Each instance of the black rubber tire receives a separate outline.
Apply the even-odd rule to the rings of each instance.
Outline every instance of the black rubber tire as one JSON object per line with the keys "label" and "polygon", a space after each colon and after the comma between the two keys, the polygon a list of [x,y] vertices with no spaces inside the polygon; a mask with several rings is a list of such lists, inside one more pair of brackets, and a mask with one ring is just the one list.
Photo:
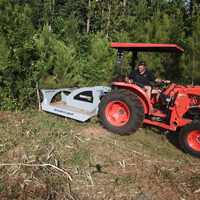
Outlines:
{"label": "black rubber tire", "polygon": [[199,140],[196,138],[191,139],[192,141],[196,143],[196,145],[199,145],[198,149],[194,149],[194,148],[191,144],[191,147],[188,141],[190,137],[187,136],[193,132],[195,132],[197,131],[200,136],[200,122],[196,120],[192,122],[184,126],[181,130],[179,136],[180,143],[185,151],[189,154],[195,157],[200,158],[200,138]]}
{"label": "black rubber tire", "polygon": [[[145,116],[144,112],[144,108],[140,99],[133,93],[127,90],[121,89],[117,89],[119,90],[114,90],[106,94],[102,99],[99,105],[99,109],[98,113],[99,119],[103,127],[112,132],[116,134],[125,135],[129,135],[135,132],[142,124]],[[106,108],[108,104],[113,101],[120,101],[124,103],[128,108],[129,109],[130,117],[126,124],[122,126],[116,126],[112,124],[107,120],[106,115]]]}

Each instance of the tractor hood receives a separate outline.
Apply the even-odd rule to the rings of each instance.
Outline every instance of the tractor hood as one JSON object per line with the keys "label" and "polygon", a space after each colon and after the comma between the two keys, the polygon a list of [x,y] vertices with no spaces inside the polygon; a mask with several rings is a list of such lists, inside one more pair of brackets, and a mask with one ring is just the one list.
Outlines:
{"label": "tractor hood", "polygon": [[112,43],[111,46],[111,48],[122,49],[125,51],[143,52],[159,52],[176,53],[183,53],[184,51],[183,49],[178,46],[174,44],[158,44],[140,43]]}

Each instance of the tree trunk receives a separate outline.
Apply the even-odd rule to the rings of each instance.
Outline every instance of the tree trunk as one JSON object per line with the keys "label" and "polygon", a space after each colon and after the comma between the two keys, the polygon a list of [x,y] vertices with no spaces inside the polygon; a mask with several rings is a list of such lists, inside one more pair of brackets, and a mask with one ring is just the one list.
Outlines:
{"label": "tree trunk", "polygon": [[111,9],[110,0],[108,0],[108,11],[107,18],[108,22],[106,32],[106,38],[108,39],[109,32],[110,22],[110,17]]}
{"label": "tree trunk", "polygon": [[[89,35],[90,23],[90,16],[88,14],[87,25],[87,32]],[[90,7],[91,0],[88,1],[88,6]]]}
{"label": "tree trunk", "polygon": [[193,69],[192,78],[192,87],[194,84],[194,75],[195,71],[194,66],[194,48],[193,51],[193,61],[192,65]]}
{"label": "tree trunk", "polygon": [[36,88],[37,94],[37,98],[39,111],[41,111],[40,97],[39,92],[39,87],[37,82],[36,84]]}
{"label": "tree trunk", "polygon": [[[49,30],[50,32],[52,28],[51,25],[51,21],[49,21]],[[51,12],[51,0],[49,0],[49,8]]]}
{"label": "tree trunk", "polygon": [[126,6],[126,0],[123,0],[123,5]]}

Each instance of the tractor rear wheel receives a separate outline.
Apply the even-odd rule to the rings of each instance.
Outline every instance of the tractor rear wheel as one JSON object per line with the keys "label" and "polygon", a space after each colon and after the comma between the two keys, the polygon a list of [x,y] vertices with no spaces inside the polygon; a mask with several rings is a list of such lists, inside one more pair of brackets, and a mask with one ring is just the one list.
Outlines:
{"label": "tractor rear wheel", "polygon": [[136,95],[131,92],[127,90],[121,89],[117,89],[119,90],[114,90],[105,95],[102,99],[99,105],[99,109],[98,113],[101,124],[108,130],[116,134],[125,135],[129,135],[133,133],[142,125],[144,117],[144,108],[141,101]]}
{"label": "tractor rear wheel", "polygon": [[191,155],[196,157],[200,158],[200,122],[198,121],[193,121],[182,128],[180,132],[180,142],[184,150]]}

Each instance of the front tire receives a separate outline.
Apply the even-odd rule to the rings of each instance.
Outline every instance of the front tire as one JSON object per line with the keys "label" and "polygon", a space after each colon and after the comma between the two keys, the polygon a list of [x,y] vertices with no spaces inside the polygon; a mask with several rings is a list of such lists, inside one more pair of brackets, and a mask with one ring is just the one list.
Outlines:
{"label": "front tire", "polygon": [[184,150],[189,154],[195,157],[200,158],[200,122],[198,121],[194,121],[188,124],[184,127],[181,129],[180,136],[180,142]]}
{"label": "front tire", "polygon": [[122,89],[118,89],[110,92],[104,96],[102,100],[99,105],[99,111],[98,113],[101,124],[108,130],[116,134],[125,135],[129,135],[135,132],[142,125],[144,117],[144,108],[141,101],[136,95],[131,92],[127,90]]}

